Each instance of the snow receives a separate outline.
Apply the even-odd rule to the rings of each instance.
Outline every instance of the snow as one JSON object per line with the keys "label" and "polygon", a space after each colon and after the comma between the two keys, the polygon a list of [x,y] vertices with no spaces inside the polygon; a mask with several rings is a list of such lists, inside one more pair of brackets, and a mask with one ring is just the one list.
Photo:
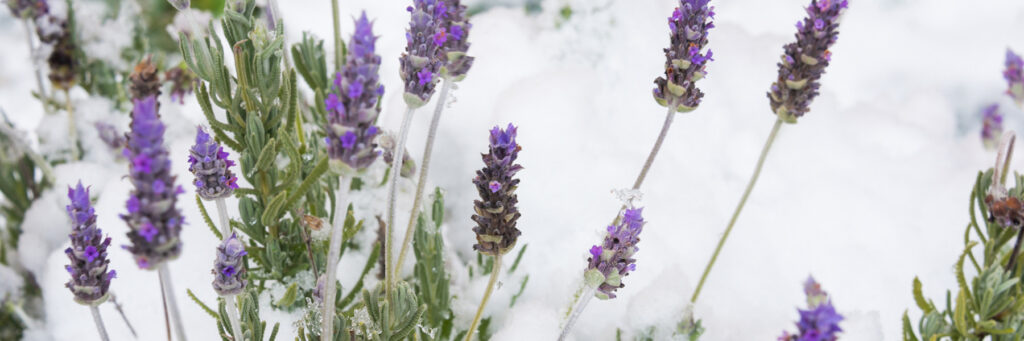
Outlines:
{"label": "snow", "polygon": [[[910,294],[912,277],[921,276],[926,297],[939,297],[956,284],[950,267],[961,250],[969,190],[977,171],[993,164],[995,153],[984,150],[978,136],[981,107],[999,101],[1009,129],[1024,129],[1021,110],[1007,101],[1000,72],[1006,46],[1024,49],[1024,38],[1010,33],[1024,31],[1024,2],[1005,0],[986,1],[852,0],[819,97],[799,124],[784,126],[755,189],[694,310],[707,328],[704,340],[771,339],[792,326],[804,299],[800,283],[812,273],[832,296],[837,310],[846,316],[844,340],[898,340],[902,311],[918,316]],[[442,118],[429,178],[446,191],[445,232],[458,326],[467,326],[488,278],[469,278],[462,262],[475,262],[471,216],[475,191],[471,182],[490,127],[513,122],[521,128],[520,246],[530,244],[515,277],[503,277],[488,306],[496,340],[552,339],[580,282],[588,247],[595,243],[620,204],[613,191],[631,185],[664,120],[664,110],[651,99],[652,80],[662,72],[666,25],[674,1],[618,1],[546,0],[542,14],[529,17],[521,7],[497,7],[473,17],[471,54],[477,57],[473,70],[457,89]],[[662,334],[677,321],[743,189],[774,119],[764,98],[783,44],[789,42],[806,0],[762,1],[715,1],[717,17],[709,42],[716,55],[708,77],[697,84],[708,96],[696,112],[678,116],[644,185],[645,230],[641,237],[637,271],[625,278],[617,299],[591,302],[571,335],[575,340],[612,339],[618,327],[629,337],[657,325]],[[72,95],[86,152],[84,161],[56,167],[57,185],[30,208],[18,255],[21,265],[38,275],[46,304],[46,331],[34,330],[28,340],[97,340],[86,307],[74,304],[66,287],[64,188],[80,178],[93,188],[100,227],[121,245],[127,228],[118,217],[130,188],[124,163],[98,141],[91,123],[99,119],[125,130],[128,116],[113,111],[110,103],[75,90]],[[64,115],[44,116],[38,103],[27,95],[35,86],[20,24],[4,16],[0,41],[8,52],[0,55],[0,105],[17,124],[42,139],[42,149],[58,147],[68,128]],[[183,233],[185,253],[170,265],[179,304],[191,339],[209,339],[215,332],[214,322],[184,294],[190,288],[206,304],[216,303],[209,273],[217,240],[203,224],[191,192],[181,196],[178,205],[190,223]],[[385,94],[380,125],[396,131],[404,109],[396,60],[404,47],[405,1],[354,0],[342,2],[343,34],[351,32],[351,19],[364,7],[375,22]],[[143,340],[162,338],[164,331],[156,274],[135,268],[128,253],[114,247],[110,266],[119,272],[111,287]],[[193,99],[181,107],[164,97],[161,109],[169,128],[167,140],[180,184],[186,180],[185,154],[202,115]],[[331,16],[324,2],[279,1],[290,44],[312,29],[330,50]],[[357,214],[375,228],[374,215],[383,213],[383,187],[353,194]],[[261,296],[268,325],[281,322],[280,340],[293,339],[300,313],[273,312],[268,303],[282,287]],[[347,253],[338,268],[343,287],[351,287],[368,251]],[[430,112],[417,111],[408,149],[416,159],[422,153]],[[99,307],[113,340],[132,339],[112,304]],[[405,227],[414,183],[403,179],[396,226]],[[116,23],[97,28],[96,37],[119,37],[97,43],[97,50],[125,43]],[[526,290],[513,309],[506,309],[524,274],[531,275]],[[571,2],[575,15],[562,23],[557,9]],[[372,227],[356,237],[365,242],[375,238]],[[237,202],[228,200],[229,213],[237,217]],[[1016,157],[1013,168],[1022,169],[1024,157]],[[410,261],[402,273],[412,273]]]}

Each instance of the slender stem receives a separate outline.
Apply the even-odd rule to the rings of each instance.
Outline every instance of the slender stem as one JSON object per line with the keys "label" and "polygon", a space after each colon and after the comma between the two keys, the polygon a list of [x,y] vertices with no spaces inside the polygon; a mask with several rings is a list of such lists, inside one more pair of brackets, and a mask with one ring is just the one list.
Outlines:
{"label": "slender stem", "polygon": [[712,255],[691,298],[691,302],[696,303],[702,288],[722,249],[742,210],[751,192],[757,181],[768,153],[780,129],[783,122],[781,119],[777,119],[765,144],[762,150],[753,174],[729,222]]}
{"label": "slender stem", "polygon": [[33,67],[37,86],[37,91],[39,96],[42,100],[45,112],[49,113],[49,105],[47,105],[46,100],[48,97],[46,93],[46,89],[43,82],[42,72],[36,60],[35,55],[37,47],[33,38],[33,31],[30,20],[26,19],[22,20],[26,35],[26,39],[29,49],[30,61]]}
{"label": "slender stem", "polygon": [[184,332],[183,324],[175,296],[170,273],[167,265],[165,264],[160,266],[158,270],[160,279],[163,284],[163,291],[171,317],[172,322],[179,341],[186,341],[187,339]]}
{"label": "slender stem", "polygon": [[125,324],[129,329],[133,336],[137,339],[137,334],[133,326],[125,315],[121,305],[117,300],[116,295],[115,296],[112,291],[110,294],[111,300],[115,307]]}
{"label": "slender stem", "polygon": [[1024,226],[1018,226],[1018,234],[1017,239],[1010,258],[1005,270],[1010,271],[1011,278],[1016,270],[1015,264],[1017,259],[1020,252],[1022,242],[1024,242]]}
{"label": "slender stem", "polygon": [[333,29],[335,49],[335,72],[340,72],[342,69],[342,42],[340,26],[339,9],[338,0],[331,0],[332,6]]}
{"label": "slender stem", "polygon": [[[37,153],[23,140],[19,138],[11,138],[10,141],[30,158],[42,172],[44,179],[52,183],[55,181],[54,172],[49,162],[45,160]],[[0,133],[13,137],[18,136],[14,127],[5,122],[0,122]]]}
{"label": "slender stem", "polygon": [[345,197],[351,184],[352,176],[341,176],[340,182],[335,201],[336,203],[331,237],[330,242],[325,281],[326,281],[322,311],[322,320],[321,341],[330,341],[334,334],[333,329],[333,324],[336,308],[336,270],[342,243],[344,223],[347,213],[347,207]]}
{"label": "slender stem", "polygon": [[97,306],[91,304],[90,309],[92,316],[97,328],[100,335],[101,340],[105,341],[109,341],[110,339],[106,330],[99,312]]}
{"label": "slender stem", "polygon": [[221,235],[225,240],[231,236],[232,228],[229,222],[229,216],[227,212],[225,200],[224,198],[219,198],[215,200],[218,212],[219,219],[221,226]]}
{"label": "slender stem", "polygon": [[391,289],[398,271],[394,268],[393,257],[393,240],[397,194],[397,186],[403,164],[404,152],[414,108],[408,108],[404,115],[397,142],[393,153],[394,157],[389,180],[389,186],[387,206],[387,213],[386,238],[383,249],[386,261],[385,264],[385,286],[387,295],[387,299],[390,303],[391,293]]}
{"label": "slender stem", "polygon": [[569,316],[558,339],[560,341],[565,339],[580,316],[590,300],[594,297],[597,287],[591,286],[585,286],[581,295],[577,297],[577,301],[573,307]]}
{"label": "slender stem", "polygon": [[401,247],[395,266],[396,269],[401,269],[410,244],[413,233],[413,229],[416,221],[426,183],[432,153],[432,149],[440,119],[448,93],[453,83],[450,79],[445,78],[430,125],[427,139],[423,154],[414,198],[409,221],[405,233]]}
{"label": "slender stem", "polygon": [[65,90],[65,106],[68,116],[69,137],[71,142],[72,159],[76,161],[80,159],[80,152],[78,148],[78,144],[77,129],[75,122],[74,112],[70,95],[70,90]]}
{"label": "slender stem", "polygon": [[167,298],[165,293],[166,291],[164,284],[164,282],[161,277],[160,281],[159,279],[161,293],[161,297],[163,308],[165,327],[167,339],[168,341],[172,341],[172,336],[170,319],[167,304]]}
{"label": "slender stem", "polygon": [[230,323],[234,336],[234,340],[245,340],[245,338],[242,330],[239,316],[238,307],[235,302],[235,295],[231,295],[224,297],[226,306],[226,309]]}
{"label": "slender stem", "polygon": [[494,255],[494,260],[491,275],[483,297],[470,327],[466,335],[465,341],[471,341],[474,333],[481,319],[485,307],[492,293],[501,270],[501,265],[502,255]]}
{"label": "slender stem", "polygon": [[632,188],[635,190],[640,188],[658,153],[662,145],[675,116],[675,106],[670,104],[668,107],[668,111],[659,135],[653,147],[646,160],[640,173],[636,179]]}

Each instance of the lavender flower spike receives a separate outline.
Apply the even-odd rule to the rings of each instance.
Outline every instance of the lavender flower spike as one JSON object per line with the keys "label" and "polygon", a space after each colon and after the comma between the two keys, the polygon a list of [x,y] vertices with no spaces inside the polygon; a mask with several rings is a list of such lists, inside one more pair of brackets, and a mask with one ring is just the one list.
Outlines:
{"label": "lavender flower spike", "polygon": [[639,241],[638,236],[645,223],[642,216],[642,208],[628,208],[623,211],[621,222],[616,226],[608,226],[606,235],[602,244],[593,246],[590,250],[591,256],[588,260],[588,267],[585,276],[588,285],[598,287],[595,296],[601,299],[611,299],[617,297],[614,293],[617,289],[625,286],[621,280],[636,268],[634,254],[639,250],[636,245]]}
{"label": "lavender flower spike", "polygon": [[1006,68],[1003,73],[1005,79],[1007,80],[1008,84],[1007,94],[1019,105],[1024,105],[1024,60],[1018,55],[1011,50],[1007,48],[1005,64]]}
{"label": "lavender flower spike", "polygon": [[7,5],[14,16],[22,19],[26,19],[30,18],[35,19],[47,14],[49,14],[49,9],[47,1],[43,0],[6,0]]}
{"label": "lavender flower spike", "polygon": [[221,296],[230,296],[239,294],[244,290],[247,284],[245,277],[246,268],[243,256],[247,255],[244,246],[233,232],[231,236],[223,240],[221,244],[217,247],[217,257],[212,272],[215,276],[214,281],[212,283],[214,290]]}
{"label": "lavender flower spike", "polygon": [[983,124],[981,134],[983,144],[987,150],[996,148],[1002,136],[1003,130],[1003,116],[998,112],[999,107],[998,104],[992,104],[984,109],[983,114]]}
{"label": "lavender flower spike", "polygon": [[191,147],[188,161],[190,165],[189,170],[195,177],[194,184],[196,188],[196,193],[205,200],[212,200],[229,197],[237,187],[237,178],[230,169],[235,163],[228,158],[228,153],[201,127],[197,127],[196,143]]}
{"label": "lavender flower spike", "polygon": [[671,31],[669,48],[664,49],[667,60],[665,64],[665,76],[657,78],[654,83],[658,86],[653,90],[654,99],[662,106],[675,106],[675,111],[683,113],[693,111],[700,104],[703,94],[694,84],[706,75],[706,64],[713,60],[710,48],[706,53],[701,53],[708,42],[708,31],[715,26],[711,21],[714,15],[714,8],[708,6],[709,0],[680,0],[680,5],[673,12],[672,16],[668,20],[668,25]]}
{"label": "lavender flower spike", "polygon": [[831,56],[829,47],[835,43],[838,37],[839,19],[849,3],[845,0],[812,0],[811,5],[806,8],[808,16],[796,24],[796,42],[785,45],[784,50],[779,66],[778,78],[772,85],[768,94],[772,111],[781,119],[788,123],[794,123],[809,111],[810,102],[819,94],[819,79],[829,64]]}
{"label": "lavender flower spike", "polygon": [[65,285],[74,295],[75,302],[86,305],[97,305],[104,302],[107,298],[111,279],[116,278],[116,271],[108,269],[107,249],[111,242],[111,237],[103,237],[102,230],[97,227],[95,210],[91,206],[89,196],[89,190],[79,181],[76,187],[69,187],[68,192],[69,204],[66,209],[72,223],[72,230],[69,236],[73,245],[64,251],[71,263],[65,267],[72,277]]}
{"label": "lavender flower spike", "polygon": [[175,177],[171,175],[170,167],[171,163],[163,143],[165,127],[160,120],[155,96],[150,96],[143,99],[135,101],[127,144],[122,154],[130,161],[130,180],[134,187],[126,204],[127,212],[120,217],[129,225],[130,231],[126,234],[133,245],[123,247],[133,253],[137,265],[144,269],[157,269],[163,262],[177,258],[181,251],[181,241],[179,237],[184,220],[181,213],[176,207],[177,194],[185,193],[183,187],[174,185]]}
{"label": "lavender flower spike", "polygon": [[462,81],[471,67],[475,58],[467,55],[470,45],[468,41],[469,32],[472,26],[469,22],[467,12],[467,7],[461,4],[461,0],[448,0],[440,4],[446,7],[446,12],[443,16],[441,27],[434,37],[435,42],[442,42],[442,52],[440,56],[442,62],[441,75],[454,81]]}
{"label": "lavender flower spike", "polygon": [[380,56],[375,53],[375,42],[377,37],[373,35],[372,26],[364,11],[360,18],[355,21],[355,30],[349,42],[349,50],[344,71],[337,74],[331,92],[325,101],[328,117],[327,136],[326,141],[328,154],[332,160],[337,160],[356,170],[363,170],[375,161],[380,153],[376,148],[375,138],[381,130],[374,125],[379,114],[378,99],[384,92],[384,87],[379,82],[378,72],[381,60]]}
{"label": "lavender flower spike", "polygon": [[808,310],[798,309],[800,320],[797,324],[798,333],[792,334],[785,332],[777,339],[780,341],[834,341],[839,339],[837,333],[842,331],[838,324],[843,320],[843,316],[837,313],[832,305],[827,293],[820,289],[820,284],[815,281],[813,277],[809,277],[805,283],[805,293],[807,296]]}
{"label": "lavender flower spike", "polygon": [[411,109],[422,107],[429,101],[435,90],[442,64],[441,60],[442,46],[445,42],[446,33],[442,29],[443,19],[448,16],[447,9],[442,0],[414,0],[414,5],[406,8],[411,14],[410,28],[406,31],[407,46],[405,51],[400,58],[400,74],[404,83],[404,100]]}
{"label": "lavender flower spike", "polygon": [[517,219],[521,216],[516,207],[518,201],[515,192],[520,181],[514,177],[523,167],[515,163],[520,147],[516,141],[517,128],[510,123],[504,131],[496,126],[491,130],[489,152],[481,156],[486,166],[478,171],[473,181],[476,186],[481,199],[474,201],[475,214],[471,218],[478,226],[473,228],[478,242],[473,248],[482,253],[495,256],[503,255],[513,248],[520,233],[516,226]]}

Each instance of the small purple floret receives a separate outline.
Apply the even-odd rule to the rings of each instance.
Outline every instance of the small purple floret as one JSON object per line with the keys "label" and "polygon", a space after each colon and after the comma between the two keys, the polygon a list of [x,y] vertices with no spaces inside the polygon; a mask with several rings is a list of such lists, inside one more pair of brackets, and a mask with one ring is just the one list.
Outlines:
{"label": "small purple floret", "polygon": [[1008,83],[1007,94],[1019,105],[1024,105],[1024,60],[1018,55],[1008,48],[1006,54],[1005,69],[1003,74]]}
{"label": "small purple floret", "polygon": [[238,187],[237,178],[230,168],[235,163],[228,158],[229,154],[207,133],[203,127],[196,127],[197,132],[194,145],[190,148],[188,160],[189,164],[189,170],[195,177],[193,182],[196,186],[196,193],[205,200],[214,200],[229,197]]}
{"label": "small purple floret", "polygon": [[68,192],[69,205],[65,207],[72,224],[70,236],[71,246],[64,251],[70,262],[65,268],[71,276],[71,280],[64,285],[74,294],[76,302],[88,305],[95,305],[101,303],[106,299],[113,271],[108,269],[107,249],[111,242],[111,238],[102,236],[102,231],[96,225],[96,215],[89,198],[89,190],[79,181],[75,187],[69,187]]}
{"label": "small purple floret", "polygon": [[664,50],[666,56],[665,75],[655,80],[656,87],[653,92],[656,101],[663,106],[674,106],[676,112],[687,112],[693,110],[699,105],[704,94],[700,89],[696,88],[695,83],[707,75],[706,64],[712,60],[710,50],[705,54],[701,53],[708,43],[708,31],[715,26],[712,22],[714,16],[713,7],[708,6],[709,0],[680,0],[678,7],[674,9],[668,20],[670,31],[670,46]]}
{"label": "small purple floret", "polygon": [[821,289],[819,284],[812,278],[808,278],[804,285],[808,303],[808,309],[798,309],[800,319],[796,324],[798,328],[798,333],[792,334],[785,332],[777,339],[780,341],[834,341],[838,340],[838,333],[842,331],[839,324],[843,319],[843,316],[837,313],[832,305],[827,293]]}
{"label": "small purple floret", "polygon": [[1003,117],[999,110],[998,104],[992,104],[984,109],[983,114],[983,123],[981,132],[981,136],[983,144],[987,149],[994,149],[998,144],[1003,132]]}
{"label": "small purple floret", "polygon": [[642,216],[642,208],[629,208],[623,211],[619,224],[610,226],[602,244],[593,246],[590,250],[591,256],[588,260],[587,271],[595,270],[601,273],[605,280],[597,288],[597,297],[604,299],[616,298],[615,291],[625,286],[622,282],[623,277],[628,276],[631,271],[635,270],[636,259],[632,257],[638,250],[639,234],[642,230],[645,223]]}
{"label": "small purple floret", "polygon": [[381,60],[379,55],[375,55],[375,42],[377,37],[373,35],[372,24],[364,11],[355,22],[355,30],[348,44],[349,51],[343,71],[336,74],[333,86],[325,101],[328,114],[327,125],[325,129],[327,136],[325,140],[329,157],[342,162],[354,169],[361,170],[370,166],[377,159],[377,144],[374,139],[378,128],[374,125],[379,114],[378,105],[378,98],[383,95],[384,89],[379,83],[378,72]]}
{"label": "small purple floret", "polygon": [[221,296],[227,296],[236,295],[240,293],[246,288],[247,282],[245,275],[246,270],[243,256],[247,255],[244,246],[235,233],[233,233],[228,238],[224,239],[217,248],[217,255],[212,272],[215,276],[212,284],[215,291]]}

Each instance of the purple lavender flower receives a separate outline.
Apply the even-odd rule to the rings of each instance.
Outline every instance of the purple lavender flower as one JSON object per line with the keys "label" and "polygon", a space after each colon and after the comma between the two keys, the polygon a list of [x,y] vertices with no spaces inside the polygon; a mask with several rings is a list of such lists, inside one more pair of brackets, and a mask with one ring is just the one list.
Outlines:
{"label": "purple lavender flower", "polygon": [[215,276],[212,284],[215,291],[221,296],[228,296],[240,294],[245,288],[248,283],[244,276],[246,271],[244,259],[242,257],[247,255],[244,246],[233,232],[231,236],[224,240],[217,248],[217,255],[212,272]]}
{"label": "purple lavender flower", "polygon": [[708,6],[709,0],[680,0],[680,5],[673,12],[672,16],[668,20],[668,24],[671,31],[669,48],[664,49],[667,60],[665,64],[665,76],[655,79],[656,87],[653,91],[654,98],[661,105],[665,106],[674,105],[677,112],[688,112],[696,109],[704,95],[694,84],[706,75],[706,64],[713,60],[710,48],[706,54],[701,52],[708,43],[708,31],[715,26],[711,21],[714,15],[714,8]]}
{"label": "purple lavender flower", "polygon": [[843,320],[843,316],[837,313],[832,305],[827,293],[820,289],[820,285],[810,276],[805,283],[805,292],[807,296],[808,306],[808,310],[798,309],[800,320],[796,324],[798,328],[798,334],[792,334],[785,332],[777,339],[780,341],[834,341],[838,339],[837,333],[842,331],[838,324]]}
{"label": "purple lavender flower", "polygon": [[125,147],[125,137],[113,125],[98,121],[94,123],[94,125],[100,138],[106,145],[112,149],[119,149]]}
{"label": "purple lavender flower", "polygon": [[442,65],[440,71],[441,75],[454,81],[459,81],[463,79],[473,64],[474,57],[466,55],[470,46],[468,39],[469,31],[472,26],[469,22],[466,6],[461,4],[461,0],[448,0],[440,3],[444,7],[446,12],[441,21],[441,28],[435,35],[435,43],[437,43],[437,37],[441,35],[445,39],[439,43],[442,47],[440,58]]}
{"label": "purple lavender flower", "polygon": [[341,161],[350,167],[359,170],[364,169],[374,162],[380,153],[376,148],[375,138],[380,129],[374,125],[379,114],[378,99],[384,92],[383,85],[379,84],[378,72],[381,60],[380,56],[375,53],[375,42],[377,37],[373,35],[372,26],[364,11],[360,18],[355,21],[355,30],[349,42],[349,50],[344,71],[337,74],[332,89],[325,102],[328,113],[328,125],[325,129],[328,155],[331,159]]}
{"label": "purple lavender flower", "polygon": [[171,86],[170,97],[172,102],[177,102],[180,104],[184,104],[184,100],[186,96],[192,94],[197,81],[196,75],[185,66],[173,68],[165,72],[164,77],[167,81],[171,82]]}
{"label": "purple lavender flower", "polygon": [[1006,68],[1003,73],[1005,79],[1007,80],[1008,84],[1007,94],[1019,105],[1024,105],[1024,60],[1018,55],[1011,50],[1007,48],[1005,64]]}
{"label": "purple lavender flower", "polygon": [[190,165],[189,170],[196,178],[193,182],[196,187],[196,193],[205,200],[212,200],[229,197],[237,187],[237,178],[229,167],[236,164],[228,158],[229,154],[217,143],[213,139],[202,127],[197,127],[197,133],[194,146],[191,147],[188,161]]}
{"label": "purple lavender flower", "polygon": [[613,225],[607,227],[607,233],[602,244],[593,246],[590,250],[591,256],[588,260],[588,268],[585,274],[589,285],[597,285],[596,297],[602,299],[611,299],[617,297],[614,293],[617,289],[625,287],[621,280],[636,268],[634,254],[639,250],[636,245],[639,241],[638,236],[645,223],[642,216],[642,208],[627,208],[622,213],[622,218],[617,226]]}
{"label": "purple lavender flower", "polygon": [[128,212],[120,216],[129,225],[130,231],[126,234],[133,245],[123,247],[132,252],[139,267],[145,269],[155,269],[163,262],[177,258],[181,251],[180,231],[184,222],[182,214],[176,207],[177,195],[185,192],[182,187],[174,185],[175,177],[171,175],[170,167],[171,163],[163,143],[164,126],[160,121],[155,97],[151,96],[134,102],[134,108],[132,114],[131,131],[128,135],[127,146],[122,154],[130,161],[130,180],[134,186],[126,205]]}
{"label": "purple lavender flower", "polygon": [[984,146],[988,149],[994,149],[998,144],[1003,132],[1003,115],[997,110],[999,109],[998,104],[992,104],[984,109],[983,114],[983,123],[981,135]]}
{"label": "purple lavender flower", "polygon": [[400,73],[404,83],[404,100],[410,108],[417,108],[425,105],[433,94],[437,83],[437,76],[441,71],[442,64],[443,44],[448,40],[434,39],[438,34],[445,35],[443,26],[444,20],[448,15],[448,8],[443,0],[414,0],[414,5],[407,8],[411,15],[410,27],[406,32],[407,44],[406,49],[400,58]]}
{"label": "purple lavender flower", "polygon": [[779,68],[778,77],[767,94],[772,111],[780,118],[789,123],[794,123],[810,110],[809,105],[819,92],[820,78],[829,64],[831,54],[828,49],[835,43],[838,37],[839,19],[849,3],[845,0],[812,0],[811,5],[806,8],[808,16],[797,24],[796,42],[785,45]]}
{"label": "purple lavender flower", "polygon": [[515,163],[518,152],[521,148],[516,141],[517,128],[510,123],[504,131],[496,126],[491,130],[489,152],[481,155],[486,166],[477,172],[473,182],[476,186],[481,199],[474,201],[475,214],[471,218],[478,224],[473,228],[478,242],[473,248],[482,253],[496,256],[508,252],[514,247],[520,232],[515,226],[520,214],[516,206],[518,201],[515,192],[520,180],[513,178],[523,167]]}
{"label": "purple lavender flower", "polygon": [[34,19],[49,13],[49,9],[47,1],[43,0],[7,0],[6,3],[14,16],[23,19],[32,18]]}
{"label": "purple lavender flower", "polygon": [[96,227],[96,214],[90,203],[89,190],[79,181],[76,187],[68,187],[68,197],[71,203],[65,207],[72,223],[72,230],[69,235],[72,245],[64,251],[71,263],[65,267],[71,276],[71,280],[64,285],[74,294],[76,302],[87,305],[96,305],[106,301],[111,279],[116,278],[116,272],[112,270],[108,271],[107,249],[111,242],[111,238],[103,236],[102,230]]}

